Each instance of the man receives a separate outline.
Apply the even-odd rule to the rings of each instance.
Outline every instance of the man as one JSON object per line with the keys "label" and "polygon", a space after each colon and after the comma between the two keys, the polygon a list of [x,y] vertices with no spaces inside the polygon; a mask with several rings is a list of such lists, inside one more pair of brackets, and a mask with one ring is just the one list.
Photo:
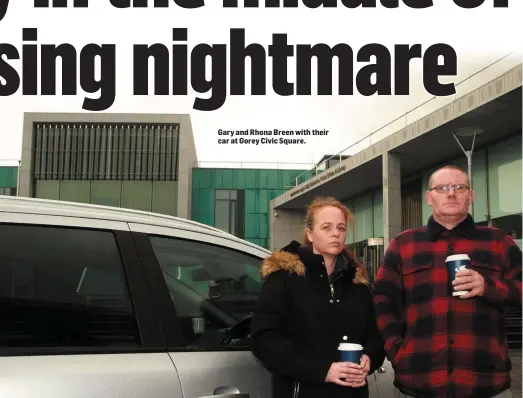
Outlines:
{"label": "man", "polygon": [[[426,199],[433,211],[426,226],[402,232],[391,241],[375,281],[374,292],[378,326],[385,342],[385,349],[395,371],[394,385],[399,389],[401,397],[441,397],[464,398],[510,397],[510,376],[511,364],[508,354],[504,326],[504,310],[506,305],[521,307],[521,251],[510,236],[495,228],[477,226],[467,211],[473,197],[467,173],[453,166],[446,166],[433,173],[430,179]],[[455,282],[450,283],[445,262],[446,257],[453,254],[467,254],[471,260],[468,269],[457,273]],[[452,296],[452,290],[470,290],[464,296]]]}

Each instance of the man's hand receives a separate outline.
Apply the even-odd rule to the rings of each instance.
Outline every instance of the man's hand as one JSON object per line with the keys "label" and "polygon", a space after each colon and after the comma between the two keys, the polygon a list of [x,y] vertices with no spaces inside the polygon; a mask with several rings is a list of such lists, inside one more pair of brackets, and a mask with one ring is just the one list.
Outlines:
{"label": "man's hand", "polygon": [[473,270],[469,269],[464,269],[456,272],[456,277],[452,284],[454,286],[454,290],[458,291],[463,290],[470,291],[459,298],[464,299],[471,298],[477,296],[482,296],[484,292],[485,284],[483,276],[477,272]]}
{"label": "man's hand", "polygon": [[331,365],[329,370],[325,381],[329,383],[334,383],[342,386],[349,387],[355,387],[355,383],[356,384],[360,383],[362,378],[364,374],[364,369],[358,364],[353,363],[349,362],[336,362]]}

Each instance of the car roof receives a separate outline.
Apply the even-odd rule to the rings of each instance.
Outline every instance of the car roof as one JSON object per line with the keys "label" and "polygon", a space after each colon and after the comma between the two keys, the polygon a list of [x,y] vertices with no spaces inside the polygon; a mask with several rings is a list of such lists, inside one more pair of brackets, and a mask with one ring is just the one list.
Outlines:
{"label": "car roof", "polygon": [[49,215],[54,216],[79,217],[119,222],[136,223],[145,224],[155,226],[181,229],[223,238],[252,247],[270,254],[270,251],[260,246],[237,237],[222,230],[194,221],[179,217],[131,209],[90,204],[46,199],[0,195],[0,212],[4,212]]}

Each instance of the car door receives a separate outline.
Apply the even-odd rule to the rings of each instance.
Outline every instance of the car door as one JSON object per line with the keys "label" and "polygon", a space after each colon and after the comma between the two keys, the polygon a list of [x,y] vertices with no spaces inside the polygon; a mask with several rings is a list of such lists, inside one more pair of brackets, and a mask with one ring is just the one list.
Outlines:
{"label": "car door", "polygon": [[394,378],[394,370],[391,363],[386,358],[384,364],[375,372],[376,380],[376,385],[379,397],[380,398],[397,398],[397,389],[393,386]]}
{"label": "car door", "polygon": [[117,398],[147,398],[153,396],[161,398],[182,398],[181,386],[171,360],[165,349],[162,335],[144,278],[141,273],[131,234],[126,223],[84,218],[19,213],[0,211],[0,358],[1,378],[0,396],[23,398],[86,398],[95,396]]}
{"label": "car door", "polygon": [[169,353],[177,370],[185,398],[211,397],[232,398],[270,397],[270,375],[252,355],[249,345],[249,321],[261,288],[260,263],[267,252],[250,245],[240,243],[223,237],[170,228],[154,227],[138,224],[130,224],[140,255],[141,260],[147,270],[150,283],[155,287],[158,302],[170,301],[165,307],[164,324]]}

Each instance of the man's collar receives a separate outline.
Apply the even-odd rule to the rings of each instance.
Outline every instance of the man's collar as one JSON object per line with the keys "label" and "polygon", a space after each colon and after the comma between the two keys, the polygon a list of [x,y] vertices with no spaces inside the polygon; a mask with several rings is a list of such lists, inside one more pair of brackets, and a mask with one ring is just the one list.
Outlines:
{"label": "man's collar", "polygon": [[[453,232],[463,235],[471,239],[473,238],[476,231],[476,225],[471,215],[469,213],[466,218],[452,229]],[[430,216],[429,220],[427,225],[428,231],[431,241],[436,241],[437,239],[443,232],[448,231],[447,228],[442,225],[435,220],[433,216]]]}

